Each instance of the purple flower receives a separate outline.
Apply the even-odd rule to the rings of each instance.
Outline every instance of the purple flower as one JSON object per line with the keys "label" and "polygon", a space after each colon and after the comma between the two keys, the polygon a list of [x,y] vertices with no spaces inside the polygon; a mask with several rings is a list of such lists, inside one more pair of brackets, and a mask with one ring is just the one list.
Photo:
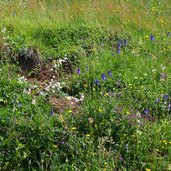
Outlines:
{"label": "purple flower", "polygon": [[124,157],[123,159],[122,155],[120,155],[119,158],[120,161],[124,161]]}
{"label": "purple flower", "polygon": [[167,37],[170,37],[170,32],[167,32]]}
{"label": "purple flower", "polygon": [[60,144],[64,145],[66,143],[63,141],[61,141]]}
{"label": "purple flower", "polygon": [[79,67],[77,70],[77,74],[80,74],[81,73],[81,69]]}
{"label": "purple flower", "polygon": [[124,40],[124,44],[126,47],[127,43],[127,40],[125,38]]}
{"label": "purple flower", "polygon": [[154,35],[151,35],[150,38],[151,41],[154,41],[155,39]]}
{"label": "purple flower", "polygon": [[168,100],[169,99],[169,95],[167,94],[163,96],[164,100]]}
{"label": "purple flower", "polygon": [[94,84],[97,85],[99,85],[99,80],[95,79],[97,80],[94,80]]}
{"label": "purple flower", "polygon": [[108,75],[111,77],[112,77],[112,73],[109,69],[108,71]]}
{"label": "purple flower", "polygon": [[102,80],[105,81],[106,80],[106,76],[103,72],[102,76]]}
{"label": "purple flower", "polygon": [[123,40],[119,39],[118,43],[118,47],[119,49],[122,45],[122,41]]}
{"label": "purple flower", "polygon": [[18,103],[18,107],[21,107],[23,105],[20,103]]}
{"label": "purple flower", "polygon": [[54,114],[54,112],[53,107],[50,112],[50,116],[53,116]]}
{"label": "purple flower", "polygon": [[149,114],[149,110],[146,108],[145,107],[144,112],[147,116]]}
{"label": "purple flower", "polygon": [[117,51],[117,52],[115,53],[120,54],[120,48],[118,46]]}

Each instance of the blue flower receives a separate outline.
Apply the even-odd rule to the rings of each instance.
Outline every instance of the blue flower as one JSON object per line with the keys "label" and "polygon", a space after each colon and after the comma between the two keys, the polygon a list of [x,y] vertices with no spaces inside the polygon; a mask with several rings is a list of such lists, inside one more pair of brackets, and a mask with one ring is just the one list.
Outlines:
{"label": "blue flower", "polygon": [[123,40],[119,39],[118,43],[118,47],[119,49],[122,45],[122,41]]}
{"label": "blue flower", "polygon": [[53,116],[55,112],[54,113],[53,107],[50,112],[50,116]]}
{"label": "blue flower", "polygon": [[119,54],[120,54],[120,48],[118,48],[116,53]]}
{"label": "blue flower", "polygon": [[167,37],[170,37],[170,32],[167,32]]}
{"label": "blue flower", "polygon": [[108,71],[108,75],[111,77],[112,77],[112,73],[109,69]]}
{"label": "blue flower", "polygon": [[105,81],[106,80],[106,76],[103,72],[102,76],[102,80]]}
{"label": "blue flower", "polygon": [[125,38],[124,40],[124,44],[126,47],[127,43],[127,40]]}
{"label": "blue flower", "polygon": [[20,103],[18,103],[18,107],[21,107],[23,105]]}
{"label": "blue flower", "polygon": [[154,35],[151,35],[150,38],[151,41],[154,41],[155,39]]}
{"label": "blue flower", "polygon": [[168,100],[169,99],[169,95],[167,94],[163,96],[164,100]]}
{"label": "blue flower", "polygon": [[149,110],[146,108],[145,107],[144,112],[147,116],[149,114]]}
{"label": "blue flower", "polygon": [[80,74],[81,73],[81,69],[79,67],[77,70],[77,74]]}
{"label": "blue flower", "polygon": [[87,67],[86,65],[86,71],[90,70],[89,69],[88,65]]}
{"label": "blue flower", "polygon": [[97,85],[99,85],[99,80],[95,79],[97,80],[94,80],[94,84]]}

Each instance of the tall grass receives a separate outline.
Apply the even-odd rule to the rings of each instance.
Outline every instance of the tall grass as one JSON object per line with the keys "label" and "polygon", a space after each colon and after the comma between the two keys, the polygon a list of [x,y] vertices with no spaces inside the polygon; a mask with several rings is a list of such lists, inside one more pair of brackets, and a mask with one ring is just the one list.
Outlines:
{"label": "tall grass", "polygon": [[[102,0],[87,1],[75,0],[46,0],[10,1],[0,1],[0,27],[2,31],[0,35],[0,153],[0,170],[111,170],[142,170],[150,171],[171,170],[171,138],[170,133],[171,89],[171,67],[170,63],[171,41],[170,33],[171,29],[170,15],[171,5],[171,0],[156,1],[110,0],[106,1]],[[22,71],[17,60],[19,54],[29,47],[38,51],[43,59],[45,73],[38,67],[33,71],[26,73]],[[59,109],[59,105],[63,112]]]}

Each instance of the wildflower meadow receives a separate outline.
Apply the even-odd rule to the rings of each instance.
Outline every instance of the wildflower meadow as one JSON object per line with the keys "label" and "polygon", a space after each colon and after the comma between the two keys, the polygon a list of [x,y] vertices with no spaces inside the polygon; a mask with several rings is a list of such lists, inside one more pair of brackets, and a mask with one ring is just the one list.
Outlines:
{"label": "wildflower meadow", "polygon": [[5,171],[83,171],[167,171],[171,170],[171,34],[171,0],[165,0],[105,0],[41,0],[0,0],[0,170]]}

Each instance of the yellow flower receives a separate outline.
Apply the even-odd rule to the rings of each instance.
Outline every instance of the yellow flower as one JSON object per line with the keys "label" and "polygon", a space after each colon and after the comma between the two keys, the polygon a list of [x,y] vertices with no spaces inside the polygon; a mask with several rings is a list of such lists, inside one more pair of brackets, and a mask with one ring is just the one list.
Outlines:
{"label": "yellow flower", "polygon": [[72,113],[72,110],[71,109],[67,112]]}
{"label": "yellow flower", "polygon": [[90,137],[90,134],[86,134],[86,137]]}
{"label": "yellow flower", "polygon": [[57,145],[53,144],[53,147],[55,148],[59,147]]}
{"label": "yellow flower", "polygon": [[145,171],[151,171],[151,169],[146,168]]}
{"label": "yellow flower", "polygon": [[105,93],[105,96],[108,96],[108,93]]}
{"label": "yellow flower", "polygon": [[160,152],[160,150],[158,149],[155,150],[158,152]]}
{"label": "yellow flower", "polygon": [[161,25],[162,24],[165,24],[163,20],[160,20]]}
{"label": "yellow flower", "polygon": [[99,112],[102,112],[102,110],[103,109],[99,108]]}
{"label": "yellow flower", "polygon": [[72,127],[71,130],[74,131],[76,130],[76,127]]}

